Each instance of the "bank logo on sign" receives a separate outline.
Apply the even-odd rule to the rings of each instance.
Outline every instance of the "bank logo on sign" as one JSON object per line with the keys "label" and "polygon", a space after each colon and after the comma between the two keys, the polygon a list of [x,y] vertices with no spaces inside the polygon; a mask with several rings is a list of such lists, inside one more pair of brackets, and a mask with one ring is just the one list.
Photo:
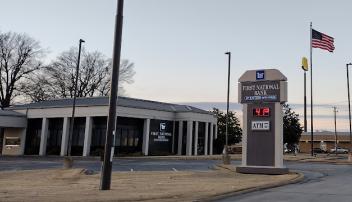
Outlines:
{"label": "bank logo on sign", "polygon": [[265,75],[264,70],[259,70],[257,71],[256,72],[256,80],[264,80],[265,79]]}
{"label": "bank logo on sign", "polygon": [[162,132],[166,130],[166,123],[160,123],[160,131]]}

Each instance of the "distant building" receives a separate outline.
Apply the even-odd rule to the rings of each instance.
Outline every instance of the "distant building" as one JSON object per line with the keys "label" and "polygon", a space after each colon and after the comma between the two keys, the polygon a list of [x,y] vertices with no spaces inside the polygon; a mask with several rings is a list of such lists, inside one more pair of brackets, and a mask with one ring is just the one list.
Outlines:
{"label": "distant building", "polygon": [[[314,148],[317,148],[326,147],[327,151],[335,147],[335,133],[333,132],[327,131],[323,131],[321,132],[314,132],[313,145]],[[300,152],[306,153],[310,153],[311,151],[311,137],[310,132],[304,132],[301,137],[299,143]],[[349,132],[338,132],[337,135],[337,146],[347,149],[351,148],[350,147],[350,139]]]}
{"label": "distant building", "polygon": [[[115,155],[207,155],[213,153],[213,141],[217,136],[217,118],[209,112],[191,106],[166,103],[123,97],[119,97],[117,107],[117,122],[115,142]],[[59,99],[15,106],[4,110],[0,110],[0,128],[3,132],[0,136],[1,143],[0,148],[0,154],[7,155],[65,155],[68,147],[69,127],[72,110],[72,99]],[[71,155],[76,156],[96,156],[101,154],[104,149],[108,110],[108,97],[94,97],[90,98],[77,98],[76,111],[72,140]]]}

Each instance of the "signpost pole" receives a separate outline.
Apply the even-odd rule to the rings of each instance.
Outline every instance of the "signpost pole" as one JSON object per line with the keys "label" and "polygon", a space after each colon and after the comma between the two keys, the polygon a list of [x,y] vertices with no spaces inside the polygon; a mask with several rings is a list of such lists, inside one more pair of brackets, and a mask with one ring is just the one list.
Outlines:
{"label": "signpost pole", "polygon": [[306,89],[306,71],[304,71],[304,132],[307,132],[307,104]]}
{"label": "signpost pole", "polygon": [[302,60],[302,68],[304,72],[304,132],[307,132],[307,106],[306,89],[306,71],[308,71],[308,62],[306,57],[303,57]]}

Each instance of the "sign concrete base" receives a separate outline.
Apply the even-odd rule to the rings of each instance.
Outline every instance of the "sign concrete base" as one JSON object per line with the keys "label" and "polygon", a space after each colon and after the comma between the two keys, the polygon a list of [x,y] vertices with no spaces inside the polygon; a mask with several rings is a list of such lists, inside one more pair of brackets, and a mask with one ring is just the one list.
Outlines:
{"label": "sign concrete base", "polygon": [[236,172],[240,173],[249,174],[260,174],[277,175],[288,174],[289,172],[288,168],[284,168],[268,167],[261,167],[255,166],[256,167],[247,166],[249,167],[242,166],[238,166],[240,167],[236,167]]}

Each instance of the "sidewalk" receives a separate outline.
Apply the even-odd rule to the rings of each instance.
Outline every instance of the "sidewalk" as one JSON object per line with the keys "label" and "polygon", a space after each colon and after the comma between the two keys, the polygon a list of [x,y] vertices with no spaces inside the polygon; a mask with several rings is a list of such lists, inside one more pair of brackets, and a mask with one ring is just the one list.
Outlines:
{"label": "sidewalk", "polygon": [[108,191],[99,191],[100,174],[86,175],[79,169],[65,170],[61,169],[51,170],[20,171],[16,172],[0,172],[0,195],[1,201],[83,201],[87,202],[94,201],[185,201],[206,200],[218,198],[224,195],[231,195],[248,191],[252,191],[290,183],[294,183],[303,179],[302,175],[294,173],[283,175],[258,175],[240,174],[232,171],[233,169],[218,167],[217,170],[200,172],[174,172],[170,171],[160,172],[114,172],[112,175],[112,189]]}

